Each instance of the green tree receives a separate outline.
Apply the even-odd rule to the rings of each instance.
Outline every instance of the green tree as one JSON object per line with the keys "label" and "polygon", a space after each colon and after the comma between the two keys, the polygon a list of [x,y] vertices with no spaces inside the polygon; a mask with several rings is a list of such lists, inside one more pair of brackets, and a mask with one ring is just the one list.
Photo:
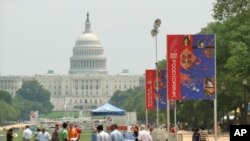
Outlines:
{"label": "green tree", "polygon": [[0,100],[2,100],[8,103],[11,103],[12,102],[12,98],[9,92],[1,90],[0,91]]}
{"label": "green tree", "polygon": [[19,113],[19,118],[22,119],[29,120],[30,116],[30,112],[33,111],[39,111],[39,113],[46,113],[47,115],[47,110],[42,104],[42,103],[36,101],[32,101],[25,99],[21,97],[18,97],[14,99],[13,107],[14,107],[20,111],[18,111]]}
{"label": "green tree", "polygon": [[[250,0],[237,0],[233,1],[231,0],[227,1],[221,0],[217,0],[214,9],[214,16],[217,22],[211,23],[205,28],[201,29],[201,33],[205,33],[216,34],[217,41],[216,39],[217,47],[216,45],[217,59],[217,73],[221,75],[217,75],[218,101],[218,110],[226,110],[226,114],[227,113],[239,107],[241,115],[240,122],[246,123],[247,107],[242,105],[249,105],[246,103],[244,103],[243,94],[244,96],[244,87],[242,84],[242,79],[249,79],[250,71],[250,58],[248,57],[250,53],[249,47],[250,47],[250,9],[249,10]],[[224,93],[219,89],[221,84],[226,84],[226,89]],[[245,87],[249,90],[249,84]],[[249,101],[248,96],[246,101]]]}
{"label": "green tree", "polygon": [[[248,76],[249,76],[250,63],[250,59],[247,59],[247,58],[250,54],[250,53],[248,50],[248,48],[245,43],[241,42],[230,42],[229,47],[229,52],[231,56],[229,57],[228,57],[225,67],[231,70],[230,75],[235,77],[235,78],[239,80],[239,82],[237,83],[241,84],[242,80]],[[247,99],[246,102],[243,98],[244,103],[242,105],[238,105],[240,109],[241,113],[241,121],[242,123],[246,123],[247,119],[247,110],[249,101]],[[240,97],[239,93],[237,93],[235,94],[238,95]],[[243,93],[240,93],[243,96],[244,91]],[[243,102],[238,102],[241,103]],[[240,62],[242,63],[239,63]]]}
{"label": "green tree", "polygon": [[[110,103],[122,108],[127,111],[135,111],[137,114],[137,118],[140,122],[141,121],[145,122],[145,90],[142,88],[137,88],[133,89],[130,89],[126,91],[116,91],[109,101]],[[148,116],[152,118],[151,120],[154,120],[154,116]],[[151,113],[153,112],[149,112],[149,115],[153,114]]]}
{"label": "green tree", "polygon": [[245,13],[250,11],[248,11],[250,8],[250,0],[217,0],[214,6],[213,12],[214,11],[213,17],[218,20],[220,21],[229,19],[240,14]]}
{"label": "green tree", "polygon": [[158,69],[166,69],[166,59],[163,59],[157,63],[158,65]]}
{"label": "green tree", "polygon": [[27,119],[29,116],[30,111],[34,111],[38,110],[41,114],[47,114],[52,111],[53,107],[53,106],[50,101],[50,92],[42,87],[37,81],[24,81],[21,88],[16,92],[15,102],[14,106],[20,110],[21,118],[23,118]]}
{"label": "green tree", "polygon": [[11,105],[6,102],[2,100],[0,100],[0,108],[1,106],[0,115],[0,124],[2,124],[4,120],[12,120],[16,119],[18,114],[17,113],[17,112],[14,107],[11,106]]}

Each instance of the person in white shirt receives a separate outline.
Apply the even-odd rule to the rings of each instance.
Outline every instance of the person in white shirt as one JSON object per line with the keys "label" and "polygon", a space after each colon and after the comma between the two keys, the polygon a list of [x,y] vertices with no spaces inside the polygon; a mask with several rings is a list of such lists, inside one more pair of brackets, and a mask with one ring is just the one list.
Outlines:
{"label": "person in white shirt", "polygon": [[112,124],[111,127],[112,132],[110,134],[111,140],[114,141],[123,141],[124,140],[123,137],[122,133],[118,130],[118,128],[117,124]]}
{"label": "person in white shirt", "polygon": [[36,140],[39,141],[50,141],[51,137],[49,133],[47,131],[46,132],[44,127],[43,129],[42,127],[41,132],[40,131],[36,137]]}
{"label": "person in white shirt", "polygon": [[138,136],[138,140],[141,141],[153,141],[151,136],[149,132],[145,130],[145,125],[141,125],[140,128],[139,135]]}
{"label": "person in white shirt", "polygon": [[31,141],[32,137],[32,131],[30,130],[28,124],[27,126],[26,124],[25,129],[23,132],[23,141]]}
{"label": "person in white shirt", "polygon": [[103,125],[98,125],[97,128],[97,138],[96,136],[97,141],[111,141],[111,139],[109,135],[109,134],[104,131],[103,130]]}

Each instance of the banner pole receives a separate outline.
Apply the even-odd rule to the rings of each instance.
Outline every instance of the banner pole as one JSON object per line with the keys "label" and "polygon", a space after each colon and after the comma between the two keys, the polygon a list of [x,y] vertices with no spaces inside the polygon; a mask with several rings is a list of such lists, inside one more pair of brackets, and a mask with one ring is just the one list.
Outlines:
{"label": "banner pole", "polygon": [[170,102],[168,98],[167,99],[167,131],[169,136],[170,130],[170,106],[169,102]]}
{"label": "banner pole", "polygon": [[146,114],[145,112],[146,120],[146,129],[148,126],[148,109],[146,107]]}
{"label": "banner pole", "polygon": [[215,97],[214,102],[214,135],[215,141],[217,141],[217,100]]}
{"label": "banner pole", "polygon": [[157,45],[157,34],[155,37],[155,45],[156,49],[155,47],[156,51],[155,49],[156,53],[156,62],[155,63],[156,67],[155,65],[156,69],[156,109],[157,115],[156,122],[156,126],[158,129],[159,123],[159,94],[158,96],[159,88],[158,84],[159,86],[158,81],[158,60]]}
{"label": "banner pole", "polygon": [[177,110],[176,105],[176,101],[175,99],[174,106],[175,106],[174,109],[174,122],[175,126],[174,124],[175,132],[174,134],[176,135],[174,137],[176,141],[177,135],[176,137],[177,131],[177,123],[176,110]]}
{"label": "banner pole", "polygon": [[215,89],[215,93],[214,106],[214,130],[215,134],[214,132],[215,141],[217,141],[217,86],[216,88],[217,84],[217,77],[216,73],[217,75],[216,70],[216,66],[217,68],[216,61],[216,34],[215,36],[215,41],[214,45],[215,47],[214,48],[215,52],[214,50],[215,54],[215,63],[214,61],[215,65],[215,87],[214,85]]}
{"label": "banner pole", "polygon": [[[170,107],[168,95],[169,88],[167,86],[167,91],[166,95],[167,101],[167,126],[166,124],[167,128],[167,134],[169,138],[170,128]],[[166,67],[167,67],[166,69],[167,71],[166,70],[167,74],[169,70],[168,69],[168,64],[169,66],[168,59],[168,34],[166,37]],[[169,77],[166,78],[169,79]]]}

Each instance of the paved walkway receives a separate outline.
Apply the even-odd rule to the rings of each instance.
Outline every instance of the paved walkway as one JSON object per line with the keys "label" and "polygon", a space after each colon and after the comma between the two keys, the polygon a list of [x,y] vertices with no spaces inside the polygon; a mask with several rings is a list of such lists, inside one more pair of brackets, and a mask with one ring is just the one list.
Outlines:
{"label": "paved walkway", "polygon": [[27,125],[31,125],[33,124],[29,124],[19,123],[21,124],[16,124],[5,126],[0,126],[0,131],[2,131],[4,129],[17,128],[23,128]]}
{"label": "paved walkway", "polygon": [[[181,141],[192,141],[192,132],[183,131],[179,131],[181,132],[177,132],[183,135],[183,140]],[[217,138],[217,141],[229,141],[229,135],[230,134],[226,133],[222,135],[218,135],[220,136]],[[209,135],[209,141],[215,141],[214,136],[215,135]]]}
{"label": "paved walkway", "polygon": [[[217,141],[229,141],[229,135],[224,135],[219,137],[218,136]],[[191,134],[189,135],[184,135],[183,137],[183,141],[192,141],[192,135]],[[215,140],[213,135],[209,135],[209,141],[215,141]]]}

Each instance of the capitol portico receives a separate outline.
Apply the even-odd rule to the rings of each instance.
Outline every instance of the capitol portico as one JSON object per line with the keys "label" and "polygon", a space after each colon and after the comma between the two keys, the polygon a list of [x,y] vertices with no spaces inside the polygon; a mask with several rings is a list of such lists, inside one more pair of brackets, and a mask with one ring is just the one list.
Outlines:
{"label": "capitol portico", "polygon": [[[104,50],[98,37],[94,34],[92,30],[91,25],[89,14],[87,14],[85,25],[85,29],[83,33],[76,40],[75,45],[73,48],[73,55],[70,59],[70,66],[68,75],[57,75],[51,71],[47,74],[43,75],[28,76],[29,80],[32,79],[36,80],[46,89],[50,91],[51,95],[51,101],[54,106],[54,111],[75,110],[88,110],[93,109],[109,101],[109,100],[116,91],[119,90],[123,91],[137,87],[144,87],[145,81],[144,75],[134,75],[129,73],[128,70],[123,70],[123,72],[119,74],[113,75],[108,75],[106,68],[106,58],[104,54]],[[27,76],[6,76],[0,75],[0,90],[4,90],[9,91],[14,97],[17,90],[20,88],[23,81],[27,80]]]}

